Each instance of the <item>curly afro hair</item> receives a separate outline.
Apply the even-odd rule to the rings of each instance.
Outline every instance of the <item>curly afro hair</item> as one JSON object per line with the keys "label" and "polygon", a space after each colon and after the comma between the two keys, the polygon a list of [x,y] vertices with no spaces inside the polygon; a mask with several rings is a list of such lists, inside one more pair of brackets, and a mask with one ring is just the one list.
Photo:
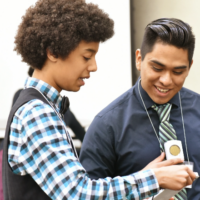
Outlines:
{"label": "curly afro hair", "polygon": [[47,58],[46,51],[47,49],[56,57],[66,58],[78,45],[82,40],[89,42],[103,42],[113,36],[114,32],[114,24],[113,20],[109,18],[108,14],[104,13],[98,6],[91,3],[87,4],[84,0],[38,0],[35,6],[31,6],[26,12],[25,16],[22,17],[22,22],[19,26],[17,34],[15,38],[15,51],[22,56],[22,61],[33,67],[41,70]]}

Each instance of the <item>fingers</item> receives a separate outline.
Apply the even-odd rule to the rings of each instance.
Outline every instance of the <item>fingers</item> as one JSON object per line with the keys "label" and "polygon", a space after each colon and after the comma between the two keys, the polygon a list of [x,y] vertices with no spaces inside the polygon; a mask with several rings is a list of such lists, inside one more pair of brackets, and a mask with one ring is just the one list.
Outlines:
{"label": "fingers", "polygon": [[196,174],[187,166],[181,166],[180,170],[183,170],[184,174],[184,176],[183,176],[185,179],[185,186],[190,185],[192,184],[196,177]]}
{"label": "fingers", "polygon": [[179,184],[180,182],[180,186],[179,190],[180,189],[184,187],[192,184],[195,179],[195,177],[196,177],[194,172],[187,166],[182,165],[180,166],[175,166],[177,167],[180,178],[181,178]]}
{"label": "fingers", "polygon": [[192,182],[196,179],[196,175],[189,167],[185,166],[188,174],[189,174],[190,178],[191,178]]}
{"label": "fingers", "polygon": [[189,175],[187,178],[187,181],[186,186],[189,185],[190,185],[194,182],[193,181]]}
{"label": "fingers", "polygon": [[163,151],[160,156],[159,156],[150,163],[154,164],[152,163],[157,163],[163,161],[163,160],[165,157],[165,153]]}
{"label": "fingers", "polygon": [[165,154],[166,153],[163,153],[155,159],[146,166],[144,166],[146,167],[141,170],[142,171],[149,169],[157,168],[157,164],[161,162],[162,162],[163,158],[164,160]]}
{"label": "fingers", "polygon": [[169,166],[157,168],[154,168],[153,170],[160,186],[160,187],[168,189],[177,190],[179,190],[188,185],[191,185],[194,180],[195,180],[195,173],[192,172],[187,166],[183,165],[172,165],[174,166]]}
{"label": "fingers", "polygon": [[179,158],[175,158],[175,159],[166,160],[162,162],[158,163],[158,167],[162,167],[174,165],[181,163],[183,163],[183,160]]}
{"label": "fingers", "polygon": [[187,180],[186,186],[187,185],[191,185],[196,178],[196,175],[189,167],[185,166],[185,169],[188,175]]}

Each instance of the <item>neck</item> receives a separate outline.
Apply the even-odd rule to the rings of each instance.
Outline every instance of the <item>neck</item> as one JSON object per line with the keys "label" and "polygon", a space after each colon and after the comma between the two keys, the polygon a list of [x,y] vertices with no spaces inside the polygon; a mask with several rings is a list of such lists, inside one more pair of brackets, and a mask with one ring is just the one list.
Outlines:
{"label": "neck", "polygon": [[50,67],[46,67],[44,66],[41,70],[37,69],[35,69],[33,74],[32,77],[43,81],[55,88],[59,93],[61,92],[61,88],[57,85],[55,80],[54,79],[54,75],[53,77],[52,73],[50,69],[51,69]]}

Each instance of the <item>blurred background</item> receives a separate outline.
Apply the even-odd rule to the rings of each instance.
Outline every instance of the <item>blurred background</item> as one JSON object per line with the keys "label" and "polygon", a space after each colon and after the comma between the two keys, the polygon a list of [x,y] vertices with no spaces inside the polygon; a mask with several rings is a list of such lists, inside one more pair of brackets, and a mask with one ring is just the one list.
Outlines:
{"label": "blurred background", "polygon": [[[77,93],[63,91],[61,95],[67,95],[70,100],[70,106],[71,110],[82,125],[87,127],[91,122],[97,113],[112,101],[131,87],[135,82],[139,75],[135,68],[135,50],[140,47],[145,27],[150,21],[163,17],[169,17],[178,18],[190,24],[196,37],[196,46],[194,56],[194,63],[184,86],[200,94],[200,67],[197,66],[200,61],[200,39],[200,25],[199,27],[200,14],[199,10],[200,6],[200,0],[161,0],[125,0],[121,1],[111,0],[86,0],[86,2],[91,2],[99,5],[99,7],[109,14],[115,23],[115,34],[113,38],[100,45],[99,51],[96,57],[98,69],[96,73],[91,74],[91,78],[86,81],[86,85]],[[28,66],[21,62],[21,57],[14,52],[14,39],[19,25],[21,21],[21,17],[25,14],[26,9],[32,5],[38,0],[7,0],[1,1],[0,12],[0,22],[1,26],[0,37],[0,95],[0,137],[3,137],[7,118],[10,110],[14,93],[20,88],[22,88],[27,75]]]}

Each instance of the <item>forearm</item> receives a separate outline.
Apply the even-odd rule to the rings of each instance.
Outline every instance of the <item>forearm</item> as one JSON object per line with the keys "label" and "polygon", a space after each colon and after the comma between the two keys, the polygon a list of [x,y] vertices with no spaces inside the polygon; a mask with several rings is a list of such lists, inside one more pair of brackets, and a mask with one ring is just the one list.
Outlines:
{"label": "forearm", "polygon": [[[52,171],[51,172],[47,170],[41,171],[42,177],[48,177],[48,174],[52,174],[45,182],[42,188],[45,192],[51,191],[48,195],[53,199],[63,199],[67,196],[67,199],[77,199],[82,200],[94,198],[95,199],[122,199],[125,197],[128,199],[141,199],[150,197],[156,194],[159,190],[159,186],[154,174],[151,170],[149,170],[122,177],[108,178],[95,180],[91,180],[88,176],[84,169],[72,153],[68,153],[66,160]],[[54,166],[48,166],[49,170]],[[51,164],[55,166],[55,162]],[[55,187],[59,184],[59,188]],[[60,165],[62,168],[58,169]],[[50,195],[53,194],[53,196]]]}
{"label": "forearm", "polygon": [[[94,198],[95,199],[121,199],[125,198],[134,200],[135,199],[142,199],[150,197],[154,195],[159,191],[159,187],[157,182],[154,176],[151,171],[147,171],[138,173],[128,176],[124,177],[108,178],[96,180],[91,180],[86,173],[82,170],[78,170],[73,172],[73,174],[69,174],[55,185],[50,187],[54,189],[52,199],[63,199],[67,197],[68,200],[73,199],[82,200]],[[50,186],[46,185],[42,188],[46,188]],[[56,189],[56,185],[59,185],[59,188]],[[63,173],[62,176],[66,175],[66,173]],[[58,176],[56,180],[59,180]]]}
{"label": "forearm", "polygon": [[[78,200],[87,199],[122,199],[125,197],[128,199],[140,199],[147,198],[154,195],[159,191],[159,187],[156,179],[154,173],[150,170],[144,171],[127,176],[122,177],[108,178],[95,180],[91,180],[80,163],[74,155],[71,150],[69,144],[64,144],[65,148],[57,147],[52,147],[48,142],[43,149],[39,149],[43,156],[39,159],[35,157],[38,155],[34,155],[31,164],[33,165],[24,169],[25,173],[31,175],[32,177],[46,194],[53,199],[59,200],[60,199],[80,199]],[[29,152],[32,152],[31,148]]]}
{"label": "forearm", "polygon": [[63,199],[65,196],[69,199],[77,199],[82,200],[94,198],[95,199],[121,199],[125,198],[134,200],[135,199],[141,199],[150,197],[158,193],[158,186],[150,171],[141,173],[137,173],[129,176],[123,177],[117,177],[113,179],[109,178],[102,179],[96,180],[92,180],[88,178],[87,174],[81,172],[72,180],[68,183],[66,182],[63,187],[64,188],[62,197],[61,193],[57,199]]}

